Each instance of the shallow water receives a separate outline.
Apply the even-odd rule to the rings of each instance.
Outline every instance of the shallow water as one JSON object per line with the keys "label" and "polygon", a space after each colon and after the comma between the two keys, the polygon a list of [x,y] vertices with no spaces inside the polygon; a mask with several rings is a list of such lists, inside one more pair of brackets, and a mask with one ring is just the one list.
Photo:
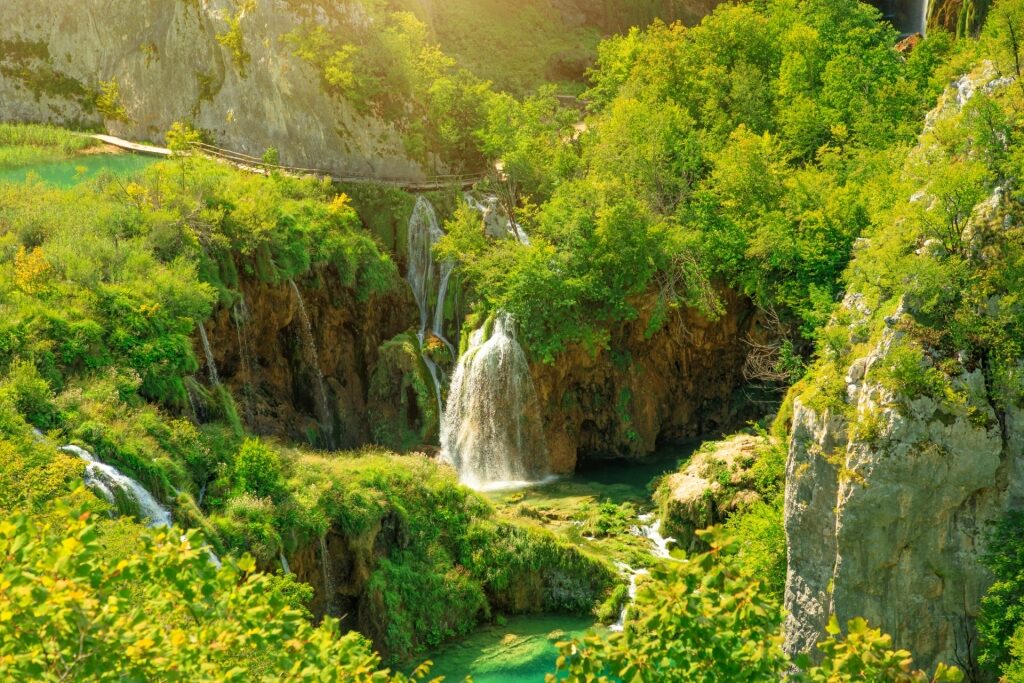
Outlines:
{"label": "shallow water", "polygon": [[554,644],[557,640],[580,636],[593,625],[592,618],[544,615],[509,618],[504,626],[492,625],[483,627],[464,639],[448,646],[428,657],[434,664],[431,670],[431,677],[444,675],[446,683],[462,682],[467,674],[472,675],[474,683],[543,683],[546,673],[553,672],[558,653]]}
{"label": "shallow water", "polygon": [[127,154],[93,154],[76,156],[68,160],[8,168],[0,167],[0,183],[22,183],[32,174],[46,183],[65,188],[71,187],[90,179],[104,171],[108,171],[118,176],[128,176],[136,173],[156,162],[157,158],[125,153]]}

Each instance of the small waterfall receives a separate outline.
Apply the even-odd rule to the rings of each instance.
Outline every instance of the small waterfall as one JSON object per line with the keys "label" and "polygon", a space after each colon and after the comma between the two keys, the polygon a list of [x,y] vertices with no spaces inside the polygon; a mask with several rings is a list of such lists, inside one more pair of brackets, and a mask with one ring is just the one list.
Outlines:
{"label": "small waterfall", "polygon": [[613,632],[622,632],[624,629],[628,610],[635,600],[637,592],[637,582],[638,576],[648,574],[648,570],[644,569],[635,570],[623,563],[615,563],[621,570],[629,574],[628,600],[621,610],[618,620],[613,624],[609,626],[609,630]]}
{"label": "small waterfall", "polygon": [[526,246],[530,245],[529,237],[525,230],[516,222],[503,215],[496,196],[489,195],[479,199],[467,191],[464,195],[464,199],[469,207],[481,214],[484,223],[486,235],[496,239],[511,238]]}
{"label": "small waterfall", "polygon": [[[444,411],[442,392],[443,377],[440,369],[425,350],[425,342],[429,331],[446,345],[454,358],[455,354],[454,346],[443,335],[445,307],[448,286],[455,264],[452,260],[447,260],[439,264],[434,259],[433,248],[444,235],[433,206],[425,197],[419,196],[409,221],[407,242],[408,254],[407,280],[411,288],[420,313],[420,325],[418,337],[422,358],[432,378],[440,417]],[[436,295],[436,302],[431,312],[431,299]]]}
{"label": "small waterfall", "polygon": [[336,591],[330,569],[328,552],[327,550],[326,535],[320,537],[320,550],[325,594],[324,603],[325,616],[335,616],[334,604]]}
{"label": "small waterfall", "polygon": [[200,322],[197,326],[199,331],[206,359],[210,381],[213,386],[220,386],[220,381],[211,347],[205,328],[204,324]]}
{"label": "small waterfall", "polygon": [[188,381],[186,381],[185,384],[186,395],[188,400],[194,423],[199,423],[200,419],[195,398],[193,394],[193,390]]}
{"label": "small waterfall", "polygon": [[301,322],[301,331],[307,364],[314,370],[317,382],[317,391],[314,397],[319,421],[329,448],[333,448],[333,438],[332,417],[325,385],[324,377],[319,364],[318,352],[314,337],[310,318],[300,291],[294,280],[289,279],[289,283],[297,301]]}
{"label": "small waterfall", "polygon": [[926,36],[927,32],[929,11],[930,7],[930,0],[917,0],[920,4],[919,17],[919,31],[922,36]]}
{"label": "small waterfall", "polygon": [[501,488],[511,482],[532,482],[540,480],[548,473],[548,458],[539,403],[525,354],[516,337],[514,318],[502,312],[494,320],[490,336],[486,337],[487,325],[472,333],[468,350],[460,359],[453,377],[441,435],[442,458],[458,470],[460,482],[475,488]]}
{"label": "small waterfall", "polygon": [[137,508],[140,517],[148,520],[150,527],[171,526],[172,518],[170,511],[159,503],[139,482],[123,474],[115,468],[99,461],[89,452],[75,445],[62,446],[61,450],[75,455],[87,463],[84,479],[86,486],[115,506],[119,497],[132,501]]}
{"label": "small waterfall", "polygon": [[662,525],[661,520],[657,519],[654,512],[651,512],[638,516],[642,526],[636,527],[632,530],[635,535],[643,536],[649,539],[652,543],[653,547],[652,552],[654,556],[660,559],[671,559],[671,554],[669,548],[670,544],[675,543],[675,539],[671,537],[667,538],[662,535],[661,530]]}
{"label": "small waterfall", "polygon": [[285,575],[291,574],[290,566],[285,555],[283,551],[279,553],[279,558],[282,570]]}
{"label": "small waterfall", "polygon": [[252,396],[253,365],[251,348],[249,340],[248,329],[250,315],[243,294],[239,303],[234,306],[233,312],[242,370],[244,374],[243,383],[246,402],[246,423],[250,428],[254,421],[254,414]]}

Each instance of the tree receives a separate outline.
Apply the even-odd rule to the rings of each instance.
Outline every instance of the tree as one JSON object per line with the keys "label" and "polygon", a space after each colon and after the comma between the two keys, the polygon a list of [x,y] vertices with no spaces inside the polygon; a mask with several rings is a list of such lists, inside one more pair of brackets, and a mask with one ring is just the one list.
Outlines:
{"label": "tree", "polygon": [[258,439],[246,439],[235,459],[234,468],[235,479],[238,487],[241,491],[260,497],[273,497],[279,494],[282,489],[281,470],[281,462],[277,453]]}
{"label": "tree", "polygon": [[[994,576],[995,581],[982,599],[978,628],[980,639],[979,663],[992,671],[1000,671],[1009,677],[1011,670],[1018,671],[1024,670],[1024,513],[1016,512],[1009,515],[996,526],[988,542],[988,552],[982,560]],[[1013,682],[1024,678],[1007,678]]]}

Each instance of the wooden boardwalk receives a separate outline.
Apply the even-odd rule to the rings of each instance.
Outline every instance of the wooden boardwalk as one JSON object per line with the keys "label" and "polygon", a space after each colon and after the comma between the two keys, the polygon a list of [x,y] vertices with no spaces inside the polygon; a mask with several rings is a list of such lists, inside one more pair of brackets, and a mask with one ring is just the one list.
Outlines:
{"label": "wooden boardwalk", "polygon": [[[297,176],[313,176],[327,178],[333,182],[341,184],[354,183],[373,183],[394,186],[409,192],[425,192],[457,187],[463,189],[468,189],[486,177],[487,173],[436,176],[426,179],[391,178],[387,177],[355,175],[337,176],[323,170],[294,167],[276,164],[269,164],[257,157],[216,147],[199,142],[193,146],[195,153],[224,161],[242,170],[266,175],[270,170]],[[169,157],[173,154],[170,149],[131,142],[114,136],[97,134],[91,137],[107,144],[136,153],[152,156]]]}

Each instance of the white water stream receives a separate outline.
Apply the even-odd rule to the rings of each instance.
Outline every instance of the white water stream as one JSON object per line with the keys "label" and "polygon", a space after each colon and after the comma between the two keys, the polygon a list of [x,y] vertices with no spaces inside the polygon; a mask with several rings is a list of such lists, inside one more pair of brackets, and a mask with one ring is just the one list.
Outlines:
{"label": "white water stream", "polygon": [[409,221],[407,239],[408,261],[406,278],[411,288],[420,313],[420,325],[417,335],[421,356],[433,382],[439,418],[443,420],[444,406],[442,394],[443,374],[424,347],[429,333],[441,340],[448,348],[453,358],[456,350],[444,335],[445,304],[449,282],[455,265],[454,261],[448,260],[438,263],[433,252],[435,245],[444,236],[434,207],[425,197],[419,196]]}
{"label": "white water stream", "polygon": [[84,480],[87,486],[113,505],[116,504],[117,494],[127,497],[137,506],[139,516],[148,522],[150,527],[159,527],[172,526],[171,511],[158,502],[147,489],[134,479],[123,474],[113,466],[100,462],[89,451],[74,445],[65,445],[61,450],[75,455],[87,463]]}

